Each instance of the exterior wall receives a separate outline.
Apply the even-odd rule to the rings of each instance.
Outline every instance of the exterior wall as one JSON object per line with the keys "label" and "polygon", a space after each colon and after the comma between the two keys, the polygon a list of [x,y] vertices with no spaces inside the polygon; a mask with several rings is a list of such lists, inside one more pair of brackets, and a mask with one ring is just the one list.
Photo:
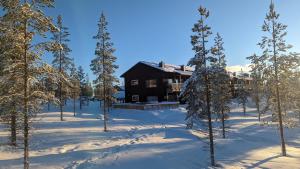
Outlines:
{"label": "exterior wall", "polygon": [[[157,97],[159,102],[166,101],[165,95],[166,97],[167,93],[167,85],[164,81],[163,79],[179,79],[179,75],[178,75],[174,73],[164,72],[160,70],[151,67],[143,64],[141,62],[134,66],[134,67],[124,74],[125,94],[125,102],[132,102],[132,95],[139,95],[139,102],[147,102],[147,97],[150,96],[155,96]],[[151,79],[156,80],[157,87],[153,88],[147,88],[146,85],[146,80],[153,80]],[[131,80],[138,80],[138,85],[134,86],[131,85]],[[182,79],[186,79],[189,77],[182,77]],[[177,96],[178,93],[173,94]]]}

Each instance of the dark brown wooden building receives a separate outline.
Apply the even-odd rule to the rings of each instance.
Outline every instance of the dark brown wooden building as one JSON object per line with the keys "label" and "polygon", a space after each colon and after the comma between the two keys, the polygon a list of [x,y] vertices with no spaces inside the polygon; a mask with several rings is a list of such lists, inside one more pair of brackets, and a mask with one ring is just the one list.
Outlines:
{"label": "dark brown wooden building", "polygon": [[139,62],[127,71],[120,76],[124,78],[125,90],[125,102],[151,102],[174,101],[178,101],[178,96],[180,92],[181,87],[185,80],[187,80],[192,74],[193,70],[191,67],[166,64],[162,62],[158,63],[146,62]]}
{"label": "dark brown wooden building", "polygon": [[[178,101],[178,97],[180,93],[183,83],[192,75],[193,71],[193,67],[183,66],[178,66],[174,65],[166,64],[162,62],[158,63],[146,62],[143,61],[136,64],[123,74],[120,76],[124,78],[125,90],[125,103],[136,102],[151,102],[174,101]],[[232,95],[235,98],[237,91],[241,85],[242,81],[244,81],[247,89],[251,91],[251,83],[252,79],[248,73],[244,73],[243,75],[239,74],[236,72],[228,72],[231,80],[230,83]]]}

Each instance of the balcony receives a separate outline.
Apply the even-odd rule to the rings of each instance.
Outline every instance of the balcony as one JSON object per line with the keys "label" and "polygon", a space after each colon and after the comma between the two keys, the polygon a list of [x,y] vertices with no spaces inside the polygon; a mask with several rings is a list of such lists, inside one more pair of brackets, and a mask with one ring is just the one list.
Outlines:
{"label": "balcony", "polygon": [[183,83],[172,83],[168,84],[168,92],[171,93],[176,92],[180,92],[181,90],[181,86],[182,88]]}

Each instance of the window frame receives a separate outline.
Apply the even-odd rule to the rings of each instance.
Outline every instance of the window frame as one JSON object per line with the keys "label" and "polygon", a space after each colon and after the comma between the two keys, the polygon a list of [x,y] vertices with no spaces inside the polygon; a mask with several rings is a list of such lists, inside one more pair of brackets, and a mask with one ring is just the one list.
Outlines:
{"label": "window frame", "polygon": [[139,80],[138,79],[134,79],[130,81],[131,86],[138,86],[139,84]]}
{"label": "window frame", "polygon": [[[156,88],[157,86],[157,79],[149,79],[145,81],[146,85],[146,88]],[[150,83],[152,82],[150,81],[155,82],[155,85]]]}
{"label": "window frame", "polygon": [[[135,94],[131,96],[131,101],[134,102],[139,102],[139,95]],[[134,99],[135,98],[137,99]]]}

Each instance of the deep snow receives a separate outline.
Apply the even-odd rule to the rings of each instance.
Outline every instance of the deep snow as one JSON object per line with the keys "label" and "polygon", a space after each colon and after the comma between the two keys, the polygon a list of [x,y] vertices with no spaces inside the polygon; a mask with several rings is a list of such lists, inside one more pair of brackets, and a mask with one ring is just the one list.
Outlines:
{"label": "deep snow", "polygon": [[[145,111],[137,110],[125,110],[115,109],[110,113],[109,132],[103,132],[103,123],[100,117],[98,102],[90,102],[90,107],[84,107],[74,118],[72,112],[72,104],[68,103],[65,114],[65,121],[61,122],[57,110],[53,106],[49,112],[41,113],[34,122],[32,135],[30,145],[30,158],[31,168],[45,169],[50,168],[81,168],[104,169],[196,169],[209,167],[209,149],[207,137],[205,130],[189,130],[185,129],[185,109],[181,107],[177,109],[167,110],[149,110]],[[231,111],[230,118],[227,122],[227,138],[222,140],[220,130],[216,125],[215,127],[215,144],[216,160],[221,168],[282,168],[295,169],[300,168],[300,128],[285,129],[288,157],[280,157],[280,149],[279,134],[276,126],[272,125],[262,125],[258,122],[254,108],[248,108],[248,112],[245,117],[237,105],[233,105]],[[3,129],[3,124],[0,133],[0,168],[22,168],[22,148],[13,149],[6,145],[8,132]]]}

